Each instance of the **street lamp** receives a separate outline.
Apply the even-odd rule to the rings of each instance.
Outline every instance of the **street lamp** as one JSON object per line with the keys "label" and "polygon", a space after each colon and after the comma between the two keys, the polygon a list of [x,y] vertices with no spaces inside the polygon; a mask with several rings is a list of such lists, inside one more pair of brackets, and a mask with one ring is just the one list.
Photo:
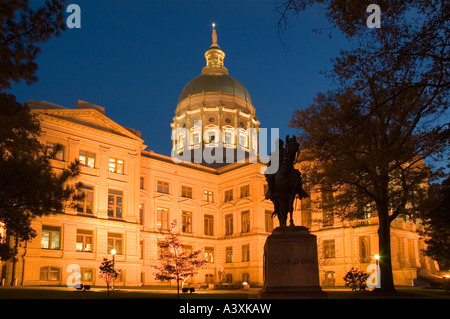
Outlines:
{"label": "street lamp", "polygon": [[116,275],[115,268],[115,257],[116,251],[117,250],[113,249],[112,248],[111,253],[113,257],[112,261],[113,261],[112,265],[113,271],[113,275],[112,290],[114,290],[114,283]]}

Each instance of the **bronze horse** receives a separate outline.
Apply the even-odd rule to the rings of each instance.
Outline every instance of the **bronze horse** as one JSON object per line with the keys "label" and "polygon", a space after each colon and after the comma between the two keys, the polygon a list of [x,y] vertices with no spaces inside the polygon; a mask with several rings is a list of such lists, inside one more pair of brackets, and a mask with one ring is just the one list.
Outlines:
{"label": "bronze horse", "polygon": [[265,173],[269,188],[265,198],[272,200],[274,206],[274,210],[272,217],[277,216],[281,227],[287,227],[287,216],[290,215],[290,226],[294,226],[293,215],[293,203],[296,197],[300,199],[310,196],[302,189],[302,181],[300,172],[296,169],[294,167],[299,151],[299,144],[294,135],[291,139],[286,135],[286,146],[284,147],[284,142],[278,139],[278,148],[276,152],[271,153],[270,158],[270,162],[276,161],[275,157],[278,157],[279,164],[277,172],[273,174]]}

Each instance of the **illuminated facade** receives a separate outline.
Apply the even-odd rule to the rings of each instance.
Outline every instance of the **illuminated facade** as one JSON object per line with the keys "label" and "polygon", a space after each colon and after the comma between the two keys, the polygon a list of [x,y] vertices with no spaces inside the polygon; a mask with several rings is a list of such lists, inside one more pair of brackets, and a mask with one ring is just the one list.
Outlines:
{"label": "illuminated facade", "polygon": [[[39,235],[19,250],[15,274],[17,285],[65,285],[71,273],[69,265],[75,264],[81,267],[83,284],[106,285],[99,275],[99,266],[104,257],[112,258],[111,249],[116,249],[115,262],[120,274],[115,286],[133,286],[167,284],[155,280],[152,265],[158,262],[158,240],[173,220],[177,220],[181,238],[186,249],[201,249],[208,263],[190,283],[240,287],[243,281],[255,287],[263,285],[263,249],[266,238],[279,221],[271,218],[273,207],[271,201],[265,200],[266,182],[261,170],[264,164],[247,161],[218,166],[184,162],[175,164],[171,157],[148,151],[138,131],[121,126],[106,116],[104,108],[79,100],[74,110],[46,102],[29,101],[30,108],[42,121],[42,142],[50,147],[58,142],[64,148],[51,162],[55,170],[67,167],[74,159],[79,159],[81,164],[80,180],[86,196],[75,208],[67,207],[64,212],[36,219],[32,225]],[[256,155],[258,148],[257,134],[259,125],[249,92],[239,81],[229,76],[223,62],[225,54],[217,44],[217,37],[213,29],[213,43],[205,55],[207,63],[200,76],[188,83],[181,93],[171,126],[174,130],[173,154],[179,155],[187,151],[221,146],[225,149],[242,150],[249,156]],[[311,191],[311,197],[295,203],[294,221],[308,227],[318,238],[321,284],[325,286],[343,285],[342,277],[352,266],[365,270],[378,252],[377,221],[372,216],[353,222],[342,222],[311,204],[325,194],[318,189]],[[422,256],[423,243],[416,232],[417,224],[398,220],[392,224],[392,255],[395,283],[401,285],[412,285],[419,271],[423,274],[432,274],[436,271],[434,262]],[[2,264],[1,279],[7,286],[11,281],[11,262]]]}

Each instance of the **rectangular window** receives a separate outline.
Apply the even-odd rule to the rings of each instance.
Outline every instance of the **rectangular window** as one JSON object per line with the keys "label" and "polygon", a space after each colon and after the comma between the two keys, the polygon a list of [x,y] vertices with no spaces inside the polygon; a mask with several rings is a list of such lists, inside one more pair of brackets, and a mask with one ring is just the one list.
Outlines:
{"label": "rectangular window", "polygon": [[200,144],[200,132],[196,131],[193,134],[193,144],[196,145]]}
{"label": "rectangular window", "polygon": [[64,147],[63,145],[51,142],[47,142],[46,147],[47,145],[47,148],[46,155],[52,158],[53,159],[63,161],[64,159]]}
{"label": "rectangular window", "polygon": [[158,243],[157,246],[157,257],[158,259],[162,259],[170,254],[169,249],[169,245],[165,243]]}
{"label": "rectangular window", "polygon": [[140,259],[143,259],[144,257],[144,242],[142,239],[140,242]]}
{"label": "rectangular window", "polygon": [[110,156],[109,160],[109,164],[108,168],[110,172],[121,174],[124,174],[124,162],[122,159],[112,158]]}
{"label": "rectangular window", "polygon": [[157,182],[157,192],[162,193],[169,194],[169,184],[168,182],[158,181]]}
{"label": "rectangular window", "polygon": [[140,177],[140,189],[142,189],[143,191],[145,184],[145,178],[144,177]]}
{"label": "rectangular window", "polygon": [[182,231],[185,233],[192,233],[192,213],[190,212],[183,211],[182,214]]}
{"label": "rectangular window", "polygon": [[60,227],[56,226],[49,226],[43,225],[42,227],[41,240],[41,248],[44,249],[48,249],[59,250],[61,246],[61,231]]}
{"label": "rectangular window", "polygon": [[204,231],[205,235],[209,236],[213,236],[214,234],[214,217],[211,215],[205,215],[204,218]]}
{"label": "rectangular window", "polygon": [[322,198],[323,212],[322,210],[323,226],[325,227],[334,225],[334,219],[333,204],[334,206],[333,192],[329,190],[325,190],[323,191],[322,192]]}
{"label": "rectangular window", "polygon": [[192,198],[192,187],[186,186],[181,186],[181,196],[187,198]]}
{"label": "rectangular window", "polygon": [[40,268],[40,281],[59,281],[60,279],[60,268],[48,266],[45,266]]}
{"label": "rectangular window", "polygon": [[225,194],[224,202],[228,202],[233,200],[233,189],[232,189],[225,191],[224,196]]}
{"label": "rectangular window", "polygon": [[324,257],[326,259],[335,258],[335,243],[334,239],[332,240],[325,240],[323,241]]}
{"label": "rectangular window", "polygon": [[214,284],[214,275],[212,274],[205,274],[205,283],[210,284]]}
{"label": "rectangular window", "polygon": [[233,143],[233,131],[229,130],[226,130],[225,133],[225,144],[230,145],[234,144]]}
{"label": "rectangular window", "polygon": [[80,188],[79,192],[84,194],[84,196],[82,199],[78,200],[77,207],[77,211],[78,213],[89,214],[93,214],[94,191],[92,186],[84,185],[83,184]]}
{"label": "rectangular window", "polygon": [[242,262],[248,262],[250,259],[250,248],[249,244],[245,244],[247,245],[242,245]]}
{"label": "rectangular window", "polygon": [[249,196],[250,196],[250,187],[249,185],[245,185],[240,188],[240,197],[243,198]]}
{"label": "rectangular window", "polygon": [[96,154],[94,153],[82,150],[80,150],[79,153],[79,157],[80,165],[81,165],[93,168],[95,167],[95,160]]}
{"label": "rectangular window", "polygon": [[214,195],[213,197],[214,193],[212,191],[204,190],[204,194],[203,199],[208,202],[213,202],[214,200]]}
{"label": "rectangular window", "polygon": [[311,219],[311,199],[312,198],[309,197],[301,199],[301,215],[302,225],[310,229],[312,220]]}
{"label": "rectangular window", "polygon": [[249,211],[245,211],[241,213],[241,225],[242,233],[245,233],[250,232],[250,215]]}
{"label": "rectangular window", "polygon": [[123,241],[122,234],[116,233],[108,233],[108,253],[110,254],[112,249],[115,249],[117,255],[122,255],[123,253],[122,249],[123,247]]}
{"label": "rectangular window", "polygon": [[211,263],[215,262],[214,261],[214,248],[212,247],[205,247],[204,251],[205,257],[206,262]]}
{"label": "rectangular window", "polygon": [[85,252],[92,252],[93,250],[93,238],[92,231],[90,230],[82,230],[78,229],[77,232],[76,251]]}
{"label": "rectangular window", "polygon": [[109,189],[108,192],[108,216],[114,218],[123,218],[122,214],[123,206],[123,192],[121,191],[113,190]]}
{"label": "rectangular window", "polygon": [[233,251],[232,247],[226,247],[226,258],[225,262],[228,263],[232,263],[233,261]]}
{"label": "rectangular window", "polygon": [[169,228],[169,221],[168,210],[169,209],[157,207],[157,228],[163,230],[168,230]]}
{"label": "rectangular window", "polygon": [[225,216],[225,235],[232,235],[233,233],[233,215],[231,214],[229,214]]}
{"label": "rectangular window", "polygon": [[267,210],[265,212],[265,231],[268,232],[272,232],[274,227],[273,224],[272,212]]}

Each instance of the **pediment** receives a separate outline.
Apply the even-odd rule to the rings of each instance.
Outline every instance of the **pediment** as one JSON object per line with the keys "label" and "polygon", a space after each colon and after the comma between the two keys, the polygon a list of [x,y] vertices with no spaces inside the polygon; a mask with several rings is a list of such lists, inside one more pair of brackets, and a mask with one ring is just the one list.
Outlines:
{"label": "pediment", "polygon": [[195,207],[197,206],[193,200],[188,198],[184,198],[182,199],[178,202],[179,204],[184,206]]}
{"label": "pediment", "polygon": [[159,193],[153,197],[154,199],[155,200],[165,202],[175,202],[175,200],[171,197],[165,194],[159,194]]}
{"label": "pediment", "polygon": [[73,109],[61,108],[43,108],[35,107],[37,113],[45,115],[56,120],[67,122],[77,126],[98,130],[116,135],[118,135],[142,142],[144,141],[139,137],[139,133],[131,129],[129,129],[113,121],[104,114],[101,109],[95,108],[77,108]]}

